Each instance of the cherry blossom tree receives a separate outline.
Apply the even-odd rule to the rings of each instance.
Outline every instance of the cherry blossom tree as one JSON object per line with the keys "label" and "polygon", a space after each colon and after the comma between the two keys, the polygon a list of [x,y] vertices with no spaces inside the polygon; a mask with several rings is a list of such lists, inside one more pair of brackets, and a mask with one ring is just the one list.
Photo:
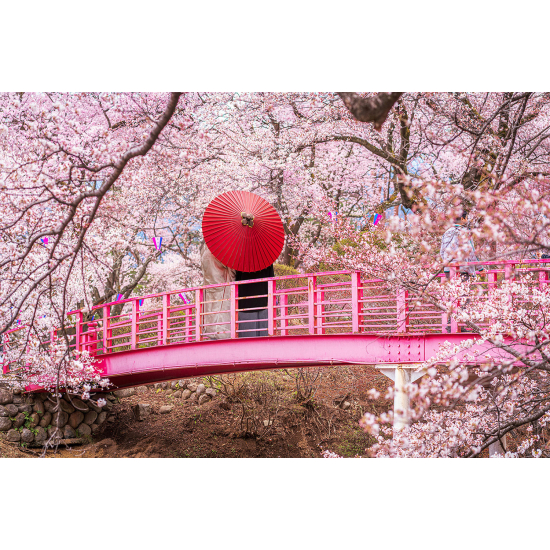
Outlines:
{"label": "cherry blossom tree", "polygon": [[[545,93],[516,92],[494,93],[265,93],[2,94],[0,128],[0,330],[21,345],[6,347],[5,356],[25,367],[16,381],[88,393],[99,380],[90,357],[71,353],[67,313],[77,307],[92,323],[91,307],[116,299],[200,283],[199,254],[201,213],[215,196],[228,189],[248,189],[266,198],[281,213],[287,238],[280,261],[306,271],[329,267],[356,270],[383,280],[390,290],[407,290],[418,304],[427,303],[452,317],[479,337],[475,344],[468,335],[458,347],[445,346],[425,367],[431,374],[408,388],[412,399],[411,428],[395,434],[390,428],[391,416],[364,418],[364,425],[380,439],[373,453],[383,456],[475,456],[510,432],[520,439],[512,453],[543,455],[549,405],[547,397],[548,345],[548,289],[519,273],[492,293],[477,296],[473,282],[438,277],[445,266],[438,254],[441,236],[459,216],[468,215],[479,258],[497,263],[509,259],[518,262],[549,251],[550,175],[549,167],[550,97]],[[478,342],[501,349],[503,362],[488,363]],[[61,327],[62,338],[45,352],[39,343],[50,330]],[[373,214],[386,214],[386,221],[373,226]],[[20,326],[28,327],[17,336],[9,332]],[[465,234],[462,250],[465,254],[470,235]]]}
{"label": "cherry blossom tree", "polygon": [[[384,280],[392,290],[405,289],[412,297],[412,304],[428,303],[453,316],[479,339],[466,338],[457,346],[446,345],[425,366],[430,374],[417,385],[408,385],[413,406],[410,428],[396,433],[391,429],[392,415],[366,415],[363,425],[380,439],[372,452],[379,456],[477,456],[493,443],[502,442],[506,434],[513,433],[517,443],[507,456],[548,456],[546,425],[550,416],[547,376],[549,364],[548,286],[518,271],[490,293],[481,293],[479,283],[458,279],[441,284],[438,275],[444,266],[438,255],[440,236],[456,218],[469,213],[475,239],[486,247],[481,249],[488,261],[533,259],[535,251],[548,252],[548,99],[546,94],[518,93],[490,94],[423,94],[416,97],[414,122],[408,123],[408,144],[423,144],[418,150],[420,154],[399,167],[393,158],[388,161],[398,168],[395,196],[414,213],[406,220],[391,217],[383,227],[360,231],[345,219],[333,227],[333,249],[307,250],[309,266],[325,264],[359,270]],[[501,362],[491,362],[478,347],[485,343],[501,351]],[[382,144],[379,137],[380,152],[387,153],[389,140]],[[398,101],[408,106],[411,99],[405,95]],[[389,114],[387,128],[392,124]]]}

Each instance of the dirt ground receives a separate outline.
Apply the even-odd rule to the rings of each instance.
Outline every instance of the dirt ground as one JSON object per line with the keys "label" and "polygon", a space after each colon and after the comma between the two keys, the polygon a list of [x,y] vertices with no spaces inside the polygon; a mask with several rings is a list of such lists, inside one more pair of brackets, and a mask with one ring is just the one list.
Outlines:
{"label": "dirt ground", "polygon": [[[365,393],[373,386],[382,392],[391,382],[373,367],[357,366],[303,369],[294,369],[233,375],[196,380],[218,390],[217,397],[201,405],[174,396],[173,392],[150,386],[131,396],[118,399],[112,411],[114,419],[104,425],[89,443],[68,448],[61,445],[56,452],[48,451],[47,457],[165,457],[169,458],[260,457],[319,457],[325,448],[347,457],[366,456],[365,450],[373,441],[359,426],[359,419],[367,410],[381,412],[392,404],[382,399],[372,402]],[[37,457],[41,449],[22,450],[0,440],[0,457]],[[136,419],[132,407],[139,403],[149,403],[153,413],[141,422]],[[162,405],[173,405],[172,410],[166,414],[158,414]]]}

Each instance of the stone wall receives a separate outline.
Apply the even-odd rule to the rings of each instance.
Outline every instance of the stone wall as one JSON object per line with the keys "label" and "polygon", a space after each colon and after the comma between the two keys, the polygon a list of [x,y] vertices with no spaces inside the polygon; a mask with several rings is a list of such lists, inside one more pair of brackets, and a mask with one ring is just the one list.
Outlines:
{"label": "stone wall", "polygon": [[[155,391],[157,393],[162,392],[165,397],[171,396],[176,400],[186,400],[196,405],[202,405],[208,402],[216,396],[216,390],[212,388],[208,388],[198,379],[182,379],[180,380],[175,380],[143,386],[118,390],[113,392],[116,397],[120,398],[124,398],[136,395],[142,395],[146,397],[147,389]],[[152,409],[149,403],[142,402],[134,405],[132,408],[135,418],[139,421],[145,420],[151,413]],[[174,407],[173,405],[165,405],[160,407],[159,414],[165,414],[170,413]]]}
{"label": "stone wall", "polygon": [[0,436],[13,443],[24,446],[35,446],[42,445],[52,438],[52,441],[71,443],[80,442],[99,430],[100,426],[110,418],[109,413],[116,398],[109,394],[95,397],[103,397],[106,401],[106,405],[100,407],[95,404],[96,399],[84,401],[78,398],[64,395],[60,402],[59,410],[56,398],[48,393],[28,394],[15,391],[11,392],[0,388]]}
{"label": "stone wall", "polygon": [[172,395],[176,398],[180,398],[183,400],[188,400],[191,402],[196,402],[199,406],[216,396],[216,390],[212,388],[206,388],[206,386],[197,379],[186,379],[184,380],[176,380],[169,382],[165,382],[154,384],[154,388],[158,390],[159,389],[165,392],[165,395]]}
{"label": "stone wall", "polygon": [[[0,387],[0,436],[13,444],[25,446],[41,446],[48,441],[52,442],[72,444],[85,442],[98,431],[102,423],[115,421],[110,412],[116,399],[143,393],[146,387],[140,387],[116,390],[111,394],[92,396],[92,400],[84,400],[64,395],[60,401],[60,410],[57,409],[57,399],[48,393],[27,394],[16,391],[11,392]],[[208,388],[197,379],[188,379],[158,383],[147,387],[167,395],[171,395],[176,399],[187,400],[201,406],[216,396],[216,389]],[[143,420],[151,413],[151,406],[146,403],[141,403],[133,407],[136,420]],[[172,411],[173,405],[166,405],[160,408],[161,415]],[[106,400],[106,404],[101,408],[94,403],[101,397]]]}

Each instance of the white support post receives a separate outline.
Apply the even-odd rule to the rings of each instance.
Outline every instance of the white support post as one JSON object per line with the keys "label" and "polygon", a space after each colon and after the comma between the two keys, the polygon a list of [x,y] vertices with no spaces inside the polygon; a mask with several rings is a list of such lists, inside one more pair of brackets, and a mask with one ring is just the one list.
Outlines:
{"label": "white support post", "polygon": [[399,431],[410,425],[410,399],[408,394],[405,390],[406,385],[411,382],[411,371],[400,366],[395,369],[394,413],[394,418],[393,425],[394,431]]}
{"label": "white support post", "polygon": [[426,371],[416,371],[419,365],[393,365],[383,364],[376,367],[385,375],[394,381],[395,385],[394,390],[394,419],[393,424],[394,432],[400,431],[410,424],[410,399],[408,393],[404,390],[407,384],[414,382],[426,374]]}

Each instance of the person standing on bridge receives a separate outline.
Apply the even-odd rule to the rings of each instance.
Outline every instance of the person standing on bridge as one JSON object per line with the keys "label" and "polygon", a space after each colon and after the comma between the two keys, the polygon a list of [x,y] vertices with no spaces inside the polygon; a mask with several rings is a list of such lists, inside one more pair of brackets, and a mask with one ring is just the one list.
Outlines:
{"label": "person standing on bridge", "polygon": [[[440,255],[443,261],[447,264],[462,260],[469,262],[475,262],[479,261],[476,255],[473,241],[469,230],[467,227],[467,214],[464,214],[456,220],[454,226],[447,230],[443,235],[440,250]],[[459,265],[459,272],[462,280],[467,281],[476,276],[476,267],[472,265]],[[451,333],[451,319],[449,315],[447,318],[447,333]],[[447,279],[450,279],[450,268],[446,265],[444,271]],[[461,325],[460,332],[466,332],[469,330]],[[470,303],[470,298],[466,298],[465,304]]]}
{"label": "person standing on bridge", "polygon": [[235,280],[236,309],[237,338],[249,337],[268,336],[268,281],[247,282],[254,280],[274,277],[273,265],[283,249],[285,238],[284,228],[280,216],[273,206],[261,197],[251,192],[238,190],[225,192],[213,199],[206,209],[202,221],[202,230],[205,241],[214,256],[224,265],[236,269]]}
{"label": "person standing on bridge", "polygon": [[[215,288],[206,289],[204,293],[204,307],[203,311],[205,324],[210,325],[204,327],[203,333],[207,339],[226,339],[230,337],[230,290],[229,286],[222,286]],[[204,242],[201,247],[201,267],[203,275],[203,283],[205,286],[229,283],[235,281],[235,270],[224,265],[212,254],[205,242]]]}
{"label": "person standing on bridge", "polygon": [[[461,260],[468,262],[475,262],[479,261],[476,255],[473,241],[469,230],[466,225],[467,223],[467,213],[456,219],[454,226],[448,229],[443,235],[440,250],[440,255],[443,261],[447,264]],[[459,265],[459,272],[464,281],[476,276],[476,267],[472,265]],[[450,268],[446,265],[444,269],[445,274],[448,280],[450,277]]]}
{"label": "person standing on bridge", "polygon": [[[268,301],[268,286],[267,281],[259,281],[257,282],[238,285],[238,310],[239,331],[245,331],[247,332],[239,332],[239,338],[250,337],[268,336],[267,325],[268,313],[267,309]],[[274,277],[274,271],[273,264],[261,270],[253,272],[236,271],[236,281],[243,281]]]}

